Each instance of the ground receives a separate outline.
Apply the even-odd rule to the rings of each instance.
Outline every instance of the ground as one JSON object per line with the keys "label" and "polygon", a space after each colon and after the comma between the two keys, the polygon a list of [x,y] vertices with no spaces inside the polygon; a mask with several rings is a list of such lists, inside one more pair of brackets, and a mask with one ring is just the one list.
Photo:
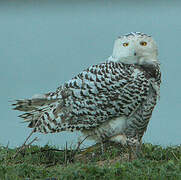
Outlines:
{"label": "ground", "polygon": [[119,146],[112,144],[107,144],[104,148],[104,152],[102,152],[102,148],[100,144],[97,144],[88,149],[85,149],[81,151],[79,149],[73,150],[69,147],[62,150],[55,147],[51,147],[47,145],[43,147],[33,146],[26,147],[23,151],[16,153],[19,149],[11,149],[7,147],[0,146],[0,179],[16,180],[23,179],[29,180],[40,179],[48,180],[65,179],[69,180],[86,179],[106,179],[106,180],[126,179],[181,179],[181,146],[172,146],[164,148],[160,146],[146,143],[142,145],[142,151],[139,157],[130,156],[128,148],[122,148]]}

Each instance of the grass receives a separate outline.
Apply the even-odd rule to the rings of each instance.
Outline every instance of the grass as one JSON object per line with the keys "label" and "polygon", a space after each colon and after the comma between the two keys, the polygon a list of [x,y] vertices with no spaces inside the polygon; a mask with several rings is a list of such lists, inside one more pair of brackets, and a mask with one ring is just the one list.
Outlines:
{"label": "grass", "polygon": [[30,146],[19,153],[13,158],[17,151],[17,149],[12,149],[4,147],[0,147],[0,179],[16,180],[23,179],[43,179],[49,180],[64,179],[68,180],[87,179],[95,180],[100,179],[112,180],[123,179],[141,179],[145,180],[149,179],[153,180],[162,179],[181,179],[181,146],[169,147],[164,148],[158,145],[146,144],[142,144],[142,152],[139,158],[129,158],[128,149],[117,146],[111,144],[107,144],[104,153],[102,153],[100,145],[96,145],[84,151],[80,151],[69,149],[61,150],[47,145],[43,147],[35,146]]}

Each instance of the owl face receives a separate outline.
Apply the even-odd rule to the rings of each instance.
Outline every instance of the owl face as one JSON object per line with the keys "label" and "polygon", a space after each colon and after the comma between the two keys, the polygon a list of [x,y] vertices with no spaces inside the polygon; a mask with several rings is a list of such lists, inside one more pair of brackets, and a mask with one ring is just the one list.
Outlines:
{"label": "owl face", "polygon": [[152,37],[142,33],[131,33],[120,37],[117,39],[116,39],[113,50],[113,54],[112,57],[117,61],[128,64],[138,64],[140,65],[149,63],[151,64],[157,61],[157,46],[155,42],[152,38]]}

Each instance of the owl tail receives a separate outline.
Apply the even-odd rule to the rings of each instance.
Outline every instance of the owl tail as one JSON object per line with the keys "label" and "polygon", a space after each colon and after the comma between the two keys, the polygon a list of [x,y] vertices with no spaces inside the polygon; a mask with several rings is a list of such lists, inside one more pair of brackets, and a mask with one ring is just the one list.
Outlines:
{"label": "owl tail", "polygon": [[45,105],[52,104],[50,103],[54,102],[54,100],[40,99],[25,99],[21,100],[16,100],[16,103],[12,104],[14,106],[13,110],[18,110],[20,111],[27,112],[39,109],[39,107],[41,107]]}
{"label": "owl tail", "polygon": [[42,95],[34,95],[31,99],[27,99],[17,100],[11,105],[14,107],[13,110],[17,110],[25,112],[36,110],[45,105],[48,105],[56,101],[57,99],[58,98],[53,98],[49,96],[50,93]]}
{"label": "owl tail", "polygon": [[[24,119],[24,122],[29,122],[28,127],[33,128],[34,128],[34,132],[49,133],[54,133],[64,131],[69,131],[80,130],[84,128],[86,124],[68,124],[70,123],[65,121],[65,117],[67,117],[69,112],[69,108],[65,107],[64,100],[62,100],[61,96],[57,97],[58,96],[51,96],[47,94],[46,94],[41,97],[35,97],[31,99],[18,100],[13,104],[11,104],[15,107],[13,109],[15,110],[24,111],[24,113],[20,115],[19,116],[19,117]],[[71,115],[70,118],[72,117]]]}
{"label": "owl tail", "polygon": [[[46,95],[38,96],[33,96],[33,98],[32,99],[28,99],[16,100],[14,104],[12,104],[14,110],[24,111],[26,113],[24,113],[18,116],[22,118],[23,118],[25,122],[29,122],[28,128],[29,127],[34,129],[36,125],[36,127],[35,131],[46,133],[45,130],[42,130],[42,122],[46,123],[46,121],[48,122],[56,118],[56,112],[52,113],[53,107],[56,107],[58,98],[54,98],[47,95],[49,94],[44,94]],[[51,114],[51,118],[50,116]]]}

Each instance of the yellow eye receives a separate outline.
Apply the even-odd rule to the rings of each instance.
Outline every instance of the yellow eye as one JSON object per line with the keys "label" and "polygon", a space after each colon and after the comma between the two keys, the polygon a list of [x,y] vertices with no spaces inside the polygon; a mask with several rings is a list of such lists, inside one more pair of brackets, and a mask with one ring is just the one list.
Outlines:
{"label": "yellow eye", "polygon": [[123,43],[124,48],[125,47],[129,45],[129,43]]}
{"label": "yellow eye", "polygon": [[142,46],[146,46],[147,44],[147,42],[143,41],[141,41],[140,44]]}

